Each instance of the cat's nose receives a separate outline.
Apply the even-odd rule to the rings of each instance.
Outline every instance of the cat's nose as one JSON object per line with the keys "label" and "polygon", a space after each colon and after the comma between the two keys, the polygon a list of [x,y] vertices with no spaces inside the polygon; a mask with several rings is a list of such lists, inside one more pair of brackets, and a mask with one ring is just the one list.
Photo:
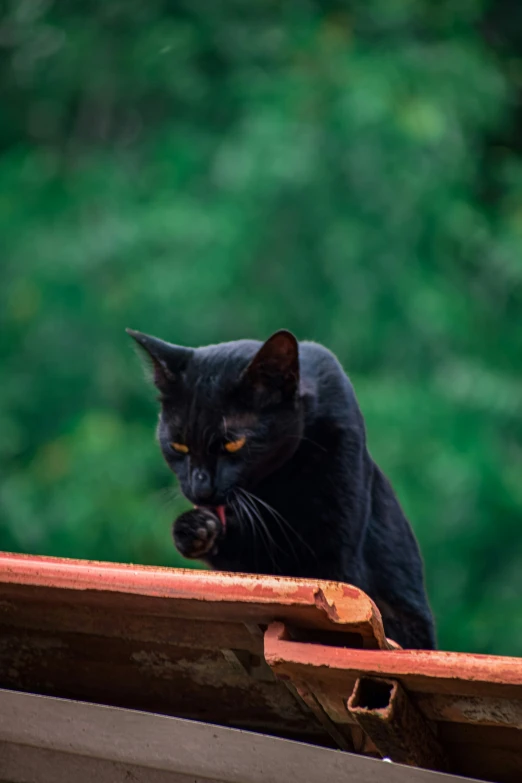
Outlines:
{"label": "cat's nose", "polygon": [[208,471],[201,469],[195,469],[192,474],[192,488],[194,497],[202,500],[206,500],[212,494],[213,490],[212,483]]}

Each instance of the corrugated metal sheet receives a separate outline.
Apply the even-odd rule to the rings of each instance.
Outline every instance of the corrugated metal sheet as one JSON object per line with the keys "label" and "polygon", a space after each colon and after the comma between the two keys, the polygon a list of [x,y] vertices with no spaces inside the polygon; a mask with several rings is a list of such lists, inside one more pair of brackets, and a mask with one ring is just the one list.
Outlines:
{"label": "corrugated metal sheet", "polygon": [[142,710],[247,729],[377,756],[385,753],[405,762],[505,783],[522,782],[522,659],[391,649],[385,638],[378,610],[367,596],[355,587],[328,582],[166,569],[0,554],[0,687]]}

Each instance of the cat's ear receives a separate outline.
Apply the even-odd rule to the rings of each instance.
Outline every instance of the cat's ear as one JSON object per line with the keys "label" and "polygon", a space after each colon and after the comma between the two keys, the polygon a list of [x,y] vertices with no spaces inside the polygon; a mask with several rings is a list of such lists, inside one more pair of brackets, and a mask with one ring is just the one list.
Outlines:
{"label": "cat's ear", "polygon": [[298,342],[294,335],[286,330],[280,330],[272,335],[262,346],[246,368],[243,377],[244,382],[257,393],[259,399],[270,403],[295,397],[299,384],[299,359]]}
{"label": "cat's ear", "polygon": [[145,353],[153,372],[153,381],[156,387],[162,392],[168,392],[179,379],[180,375],[186,367],[193,353],[192,349],[174,345],[152,336],[130,329],[125,331],[133,338]]}

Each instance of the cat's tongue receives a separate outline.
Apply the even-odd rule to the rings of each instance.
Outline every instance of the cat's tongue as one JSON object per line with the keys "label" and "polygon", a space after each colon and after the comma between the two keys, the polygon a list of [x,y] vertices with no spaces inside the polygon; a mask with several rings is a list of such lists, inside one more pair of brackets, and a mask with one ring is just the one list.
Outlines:
{"label": "cat's tongue", "polygon": [[[226,520],[225,505],[221,505],[219,506],[211,507],[207,507],[214,511],[217,515],[221,522],[223,529],[224,533],[226,529]],[[198,505],[193,507],[198,508]]]}
{"label": "cat's tongue", "polygon": [[223,531],[225,531],[226,527],[226,520],[225,507],[224,505],[220,505],[215,507],[215,510],[221,522],[223,527]]}

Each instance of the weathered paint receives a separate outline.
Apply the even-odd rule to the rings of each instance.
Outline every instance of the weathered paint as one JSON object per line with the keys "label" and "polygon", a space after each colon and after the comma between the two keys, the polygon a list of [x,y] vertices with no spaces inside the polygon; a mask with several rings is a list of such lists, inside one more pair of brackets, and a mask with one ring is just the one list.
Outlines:
{"label": "weathered paint", "polygon": [[417,694],[416,699],[421,709],[428,718],[441,721],[459,723],[472,723],[478,725],[511,727],[522,730],[522,701],[505,698],[493,698],[485,696],[459,696],[451,694]]}
{"label": "weathered paint", "polygon": [[0,687],[148,710],[254,729],[329,745],[347,741],[317,704],[315,711],[297,693],[275,678],[263,657],[263,636],[265,627],[275,619],[285,620],[301,638],[329,632],[343,644],[352,643],[352,633],[368,647],[386,646],[380,616],[371,600],[358,589],[338,583],[68,560],[0,553]]}
{"label": "weathered paint", "polygon": [[320,645],[313,646],[288,640],[283,623],[276,622],[269,627],[265,635],[265,658],[274,669],[289,674],[299,670],[301,678],[307,668],[326,677],[342,674],[357,678],[362,675],[377,675],[405,679],[410,690],[422,692],[431,688],[432,692],[449,693],[460,695],[474,695],[481,692],[485,695],[499,695],[503,691],[511,697],[522,699],[522,658],[434,651],[406,650],[387,650],[385,656],[382,651],[353,649]]}
{"label": "weathered paint", "polygon": [[182,616],[184,603],[189,616],[208,617],[217,615],[223,619],[234,616],[242,616],[246,622],[254,618],[265,623],[277,618],[306,627],[343,632],[359,633],[365,640],[366,646],[387,647],[379,611],[369,597],[357,588],[339,583],[323,581],[162,568],[27,556],[0,552],[0,584],[33,587],[102,593],[117,593],[167,599],[177,604],[179,616]]}
{"label": "weathered paint", "polygon": [[[357,588],[332,582],[86,562],[0,553],[0,687],[4,687],[210,721],[375,754],[376,749],[346,707],[357,677],[390,677],[399,681],[414,706],[437,727],[439,739],[454,771],[502,783],[522,782],[522,659],[393,649],[384,636],[380,615],[372,601]],[[351,649],[348,645],[363,642],[363,649]]]}
{"label": "weathered paint", "polygon": [[[331,720],[346,731],[358,716],[346,706],[358,678],[392,678],[400,683],[415,709],[435,727],[441,747],[452,771],[497,783],[520,783],[522,779],[522,659],[506,657],[433,651],[351,649],[321,645],[312,645],[292,640],[283,624],[275,622],[265,632],[265,657],[275,674],[296,685],[305,683]],[[370,735],[376,744],[379,740],[374,722]]]}

